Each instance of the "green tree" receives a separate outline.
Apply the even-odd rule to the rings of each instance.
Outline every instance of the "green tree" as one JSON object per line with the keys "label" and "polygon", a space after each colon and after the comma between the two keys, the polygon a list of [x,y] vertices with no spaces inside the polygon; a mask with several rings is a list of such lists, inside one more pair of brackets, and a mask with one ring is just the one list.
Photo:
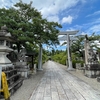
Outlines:
{"label": "green tree", "polygon": [[73,42],[70,48],[71,48],[71,52],[77,56],[75,57],[82,57],[82,59],[84,55],[83,51],[84,47],[84,37],[76,37],[77,39],[78,40],[74,41]]}
{"label": "green tree", "polygon": [[29,49],[27,48],[33,49],[33,48],[38,46],[39,45],[44,43],[45,44],[51,45],[56,44],[60,43],[59,42],[57,38],[58,35],[56,34],[60,31],[56,28],[61,28],[61,25],[57,23],[53,22],[49,22],[45,19],[43,19],[41,13],[37,11],[33,6],[32,8],[32,2],[31,2],[28,4],[24,3],[20,0],[20,2],[15,4],[13,8],[6,9],[4,8],[0,9],[0,26],[6,25],[8,27],[8,31],[10,31],[17,40],[17,48],[19,48],[20,50],[21,44],[26,48]]}
{"label": "green tree", "polygon": [[65,65],[66,63],[67,56],[66,58],[67,54],[66,56],[66,51],[58,50],[56,50],[54,55],[51,56],[52,60],[53,60],[60,63],[61,64]]}

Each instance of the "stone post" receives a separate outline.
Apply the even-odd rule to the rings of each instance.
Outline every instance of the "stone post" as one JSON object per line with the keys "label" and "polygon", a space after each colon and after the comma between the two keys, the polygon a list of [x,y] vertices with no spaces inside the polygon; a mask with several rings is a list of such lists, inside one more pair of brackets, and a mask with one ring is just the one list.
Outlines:
{"label": "stone post", "polygon": [[90,46],[89,45],[89,41],[87,40],[85,40],[85,46],[84,44],[85,52],[85,64],[88,64],[89,52]]}
{"label": "stone post", "polygon": [[38,70],[43,70],[42,67],[42,45],[40,45],[39,53],[38,64]]}
{"label": "stone post", "polygon": [[68,69],[66,70],[74,70],[73,66],[72,65],[71,54],[71,50],[70,52],[71,48],[70,50],[70,45],[69,41],[70,43],[69,39],[69,37],[70,39],[69,34],[67,34],[67,48],[68,60]]}
{"label": "stone post", "polygon": [[37,71],[36,64],[34,64],[34,73],[36,74]]}

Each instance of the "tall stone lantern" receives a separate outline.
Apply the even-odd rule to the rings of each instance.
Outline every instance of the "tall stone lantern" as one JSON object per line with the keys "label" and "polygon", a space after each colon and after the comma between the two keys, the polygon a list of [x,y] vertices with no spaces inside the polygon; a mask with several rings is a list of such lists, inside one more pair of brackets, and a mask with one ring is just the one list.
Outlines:
{"label": "tall stone lantern", "polygon": [[12,41],[11,34],[7,32],[7,27],[5,25],[1,27],[0,34],[0,67],[1,67],[5,68],[13,65],[9,59],[7,58],[7,54],[10,54],[8,53],[14,50],[12,49],[11,48],[11,43]]}
{"label": "tall stone lantern", "polygon": [[2,70],[7,70],[9,66],[10,67],[14,67],[11,61],[7,58],[7,54],[10,54],[8,53],[14,50],[9,47],[11,47],[11,43],[12,39],[11,38],[11,34],[7,32],[7,27],[5,25],[1,27],[0,34],[0,89],[1,87],[1,74]]}
{"label": "tall stone lantern", "polygon": [[5,72],[7,79],[7,83],[9,88],[8,88],[10,92],[10,94],[12,94],[22,85],[23,79],[22,79],[20,74],[18,72],[16,68],[15,70],[15,67],[12,61],[13,60],[10,60],[11,55],[8,55],[12,52],[13,52],[12,46],[14,42],[16,42],[12,36],[7,30],[7,28],[5,25],[1,27],[0,34],[0,90],[1,88],[1,75],[2,71]]}

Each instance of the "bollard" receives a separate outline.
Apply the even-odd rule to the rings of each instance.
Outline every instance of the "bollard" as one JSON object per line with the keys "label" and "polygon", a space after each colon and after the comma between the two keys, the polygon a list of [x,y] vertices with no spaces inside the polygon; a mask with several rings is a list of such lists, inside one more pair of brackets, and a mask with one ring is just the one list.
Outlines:
{"label": "bollard", "polygon": [[2,89],[0,91],[1,92],[5,93],[4,94],[4,96],[5,100],[10,100],[10,94],[8,89],[8,85],[6,75],[3,71],[1,76],[3,77],[1,77],[2,83]]}
{"label": "bollard", "polygon": [[2,67],[0,65],[0,90],[1,88],[1,79],[2,71]]}
{"label": "bollard", "polygon": [[37,71],[36,64],[34,64],[34,73],[36,74]]}

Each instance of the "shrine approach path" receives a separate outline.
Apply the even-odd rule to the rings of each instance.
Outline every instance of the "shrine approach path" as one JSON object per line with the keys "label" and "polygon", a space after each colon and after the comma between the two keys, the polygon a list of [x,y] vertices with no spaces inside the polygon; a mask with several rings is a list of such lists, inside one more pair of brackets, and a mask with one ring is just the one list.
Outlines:
{"label": "shrine approach path", "polygon": [[80,79],[71,74],[67,71],[61,68],[60,65],[59,65],[52,61],[48,61],[47,63],[46,61],[45,67],[46,65],[46,70],[44,75],[33,92],[29,100],[100,100],[100,93],[97,93],[99,92],[95,90],[89,85]]}

